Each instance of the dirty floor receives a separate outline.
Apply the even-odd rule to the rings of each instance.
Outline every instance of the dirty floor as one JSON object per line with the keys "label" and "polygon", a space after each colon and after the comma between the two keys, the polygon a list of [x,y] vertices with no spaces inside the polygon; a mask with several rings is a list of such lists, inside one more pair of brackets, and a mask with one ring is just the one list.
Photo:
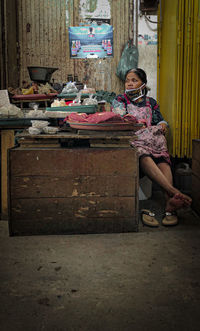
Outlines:
{"label": "dirty floor", "polygon": [[[140,225],[138,233],[105,234],[53,236],[41,236],[9,237],[7,221],[0,221],[0,282],[1,302],[0,309],[1,331],[116,331],[159,330],[194,331],[200,329],[200,219],[192,210],[180,211],[180,222],[178,226],[170,228],[161,226],[155,230]],[[162,216],[162,205],[154,195],[150,200],[140,201],[140,207],[150,208],[155,211],[160,221]]]}

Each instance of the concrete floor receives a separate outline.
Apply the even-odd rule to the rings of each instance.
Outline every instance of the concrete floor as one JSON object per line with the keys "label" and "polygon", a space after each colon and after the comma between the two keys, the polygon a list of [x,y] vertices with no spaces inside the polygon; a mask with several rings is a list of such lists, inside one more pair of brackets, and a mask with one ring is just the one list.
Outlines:
{"label": "concrete floor", "polygon": [[[200,329],[200,218],[191,210],[179,212],[180,222],[178,226],[171,228],[160,227],[156,229],[140,226],[139,233],[50,236],[9,237],[7,221],[0,221],[0,283],[1,288],[0,331],[36,331],[40,330],[55,331],[95,331],[170,330],[192,331]],[[140,201],[140,207],[150,207],[157,212],[161,220],[162,206],[157,198],[153,196],[152,200]]]}

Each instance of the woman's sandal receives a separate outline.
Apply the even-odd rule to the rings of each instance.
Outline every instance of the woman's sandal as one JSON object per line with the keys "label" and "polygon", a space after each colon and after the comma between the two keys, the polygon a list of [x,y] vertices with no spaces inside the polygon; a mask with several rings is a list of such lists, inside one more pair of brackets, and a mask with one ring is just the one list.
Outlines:
{"label": "woman's sandal", "polygon": [[173,212],[165,212],[162,220],[162,225],[167,226],[173,226],[178,224],[178,219],[177,214],[174,210]]}
{"label": "woman's sandal", "polygon": [[142,209],[141,212],[141,220],[144,227],[144,225],[152,227],[157,227],[159,226],[159,222],[156,220],[155,215],[155,214],[151,212],[152,211],[146,209]]}

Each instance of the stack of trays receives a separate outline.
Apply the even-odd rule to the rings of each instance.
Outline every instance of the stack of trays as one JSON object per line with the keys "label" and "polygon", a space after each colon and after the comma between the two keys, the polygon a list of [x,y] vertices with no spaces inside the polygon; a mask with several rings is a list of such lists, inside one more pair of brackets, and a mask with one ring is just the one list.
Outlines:
{"label": "stack of trays", "polygon": [[78,105],[76,106],[57,107],[47,107],[45,113],[46,116],[50,118],[64,118],[71,113],[76,112],[80,113],[84,113],[91,114],[97,112],[98,106],[96,105]]}

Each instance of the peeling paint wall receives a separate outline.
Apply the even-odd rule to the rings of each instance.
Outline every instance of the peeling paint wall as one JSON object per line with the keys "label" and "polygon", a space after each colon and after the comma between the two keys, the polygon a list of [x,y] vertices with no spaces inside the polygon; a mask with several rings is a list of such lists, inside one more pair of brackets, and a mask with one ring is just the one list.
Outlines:
{"label": "peeling paint wall", "polygon": [[[148,86],[151,90],[149,91],[148,95],[156,99],[157,99],[157,24],[149,22],[145,20],[144,16],[139,17],[138,23],[138,43],[139,59],[138,66],[143,69],[144,69],[147,75],[148,82]],[[150,18],[152,22],[157,22],[158,18],[157,15],[152,15],[148,18]]]}

